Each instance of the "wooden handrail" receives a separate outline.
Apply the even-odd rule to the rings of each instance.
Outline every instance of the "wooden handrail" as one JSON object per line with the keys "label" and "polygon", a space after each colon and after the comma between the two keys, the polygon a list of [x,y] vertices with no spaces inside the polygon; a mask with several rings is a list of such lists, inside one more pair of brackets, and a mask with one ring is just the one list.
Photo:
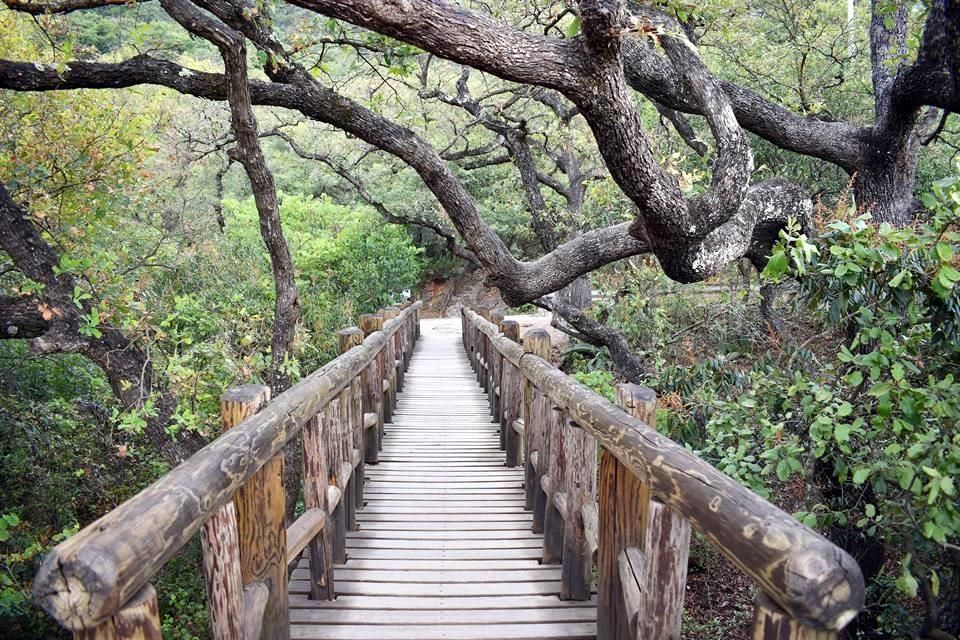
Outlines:
{"label": "wooden handrail", "polygon": [[499,327],[468,308],[463,309],[464,327],[470,325],[487,338],[477,345],[468,335],[464,338],[477,353],[471,356],[472,362],[491,361],[491,348],[511,364],[554,405],[648,485],[650,494],[683,518],[756,583],[791,618],[814,629],[840,630],[863,608],[865,595],[864,581],[858,565],[851,556],[825,538],[677,444],[582,385],[500,333]]}
{"label": "wooden handrail", "polygon": [[76,631],[91,628],[110,619],[135,596],[174,553],[199,531],[202,525],[233,497],[237,490],[287,444],[306,422],[334,400],[388,347],[391,353],[401,328],[415,334],[409,325],[418,317],[420,301],[407,307],[357,345],[278,396],[259,412],[232,428],[144,490],[55,548],[46,558],[34,581],[35,600],[63,626]]}

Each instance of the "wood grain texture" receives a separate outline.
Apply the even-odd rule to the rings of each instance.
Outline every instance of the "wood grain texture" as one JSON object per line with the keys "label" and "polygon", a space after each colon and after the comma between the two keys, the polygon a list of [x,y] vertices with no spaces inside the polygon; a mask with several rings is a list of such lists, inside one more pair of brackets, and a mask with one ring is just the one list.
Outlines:
{"label": "wood grain texture", "polygon": [[243,585],[240,566],[240,552],[235,509],[233,503],[228,503],[219,509],[201,528],[201,545],[209,615],[213,640],[231,640],[246,637],[242,635]]}
{"label": "wood grain texture", "polygon": [[641,584],[640,614],[637,624],[637,638],[654,637],[669,640],[680,640],[683,604],[686,583],[690,538],[690,526],[684,519],[656,499],[649,501],[647,525],[645,531],[645,561],[640,578]]}
{"label": "wood grain texture", "polygon": [[[325,450],[325,445],[319,416],[314,416],[306,422],[303,428],[304,500],[306,509],[322,511],[326,517],[330,515],[328,457]],[[311,597],[315,599],[331,599],[335,596],[333,560],[333,534],[328,526],[324,526],[314,538],[308,543],[311,569]]]}
{"label": "wood grain texture", "polygon": [[[540,490],[539,478],[540,472],[533,463],[533,454],[536,453],[539,460],[543,460],[545,454],[539,450],[544,439],[543,406],[544,402],[541,394],[534,384],[524,377],[523,418],[525,429],[524,449],[525,453],[525,498],[527,509],[534,510],[537,500],[537,495]],[[535,329],[527,332],[524,338],[522,348],[523,352],[541,358],[549,358],[550,350],[550,334],[543,329]],[[538,528],[542,532],[542,518]],[[519,361],[512,364],[519,367]]]}
{"label": "wood grain texture", "polygon": [[[48,554],[33,583],[36,602],[68,629],[90,628],[106,620],[126,601],[140,590],[166,561],[193,537],[212,514],[231,499],[236,491],[291,440],[307,419],[313,416],[375,358],[393,332],[402,328],[402,322],[384,331],[371,333],[363,344],[315,371],[272,401],[263,411],[243,421],[134,497],[71,537]],[[402,312],[412,320],[419,303]]]}
{"label": "wood grain texture", "polygon": [[537,357],[527,354],[468,308],[462,312],[505,358],[517,365],[527,380],[543,391],[578,424],[595,436],[600,444],[632,472],[649,483],[651,494],[681,515],[715,547],[744,572],[792,617],[813,628],[839,630],[863,608],[866,588],[858,565],[849,554],[646,424],[634,418]]}
{"label": "wood grain texture", "polygon": [[560,596],[561,600],[587,600],[591,596],[593,552],[588,543],[585,524],[582,513],[586,505],[595,505],[596,495],[597,455],[595,438],[570,420],[564,419],[562,425],[565,461],[563,491],[567,498],[563,509],[558,510],[563,514],[563,542],[561,586]]}
{"label": "wood grain texture", "polygon": [[[287,605],[287,552],[283,474],[284,457],[282,452],[273,456],[234,495],[240,557],[240,566],[243,583],[263,582],[268,588],[269,594],[263,617],[261,639],[266,640],[287,640],[289,633]],[[261,410],[270,401],[270,388],[262,385],[245,385],[229,390],[220,398],[223,430],[229,430]]]}
{"label": "wood grain texture", "polygon": [[[598,503],[598,638],[624,640],[635,638],[635,629],[630,612],[638,609],[641,602],[631,600],[633,592],[639,593],[639,586],[634,590],[631,585],[624,586],[621,580],[622,570],[618,569],[621,553],[629,547],[643,549],[646,516],[649,494],[647,485],[607,450],[603,449],[600,456]],[[616,388],[616,402],[629,414],[641,420],[653,422],[655,416],[655,393],[650,388],[629,384],[618,384]]]}
{"label": "wood grain texture", "polygon": [[156,593],[152,585],[147,584],[117,612],[108,620],[92,628],[76,630],[74,634],[75,640],[162,640],[162,633],[158,602]]}
{"label": "wood grain texture", "polygon": [[756,598],[752,628],[752,640],[833,640],[838,636],[834,631],[817,630],[806,627],[788,615],[767,596],[761,593]]}

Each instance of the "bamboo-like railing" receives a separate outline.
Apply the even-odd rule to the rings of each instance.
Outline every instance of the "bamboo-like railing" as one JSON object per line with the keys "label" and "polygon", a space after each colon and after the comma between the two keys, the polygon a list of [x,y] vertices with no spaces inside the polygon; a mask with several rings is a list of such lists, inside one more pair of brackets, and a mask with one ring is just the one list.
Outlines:
{"label": "bamboo-like railing", "polygon": [[826,640],[851,621],[864,606],[864,581],[857,563],[843,550],[655,430],[655,395],[650,389],[633,385],[617,385],[617,407],[550,365],[550,335],[544,330],[528,330],[520,346],[518,325],[489,310],[462,309],[463,343],[482,387],[487,391],[495,420],[499,420],[508,466],[525,465],[526,508],[533,510],[533,530],[544,534],[542,562],[562,564],[560,599],[590,599],[593,566],[596,555],[599,639],[679,639],[691,526],[755,582],[760,592],[755,605],[754,639]]}
{"label": "bamboo-like railing", "polygon": [[[77,638],[105,640],[159,639],[161,630],[155,591],[148,581],[195,534],[201,533],[208,600],[214,638],[218,640],[285,640],[289,637],[287,565],[307,548],[310,557],[311,599],[335,597],[333,563],[345,561],[345,531],[355,527],[355,510],[362,504],[364,464],[377,461],[385,422],[389,420],[419,329],[420,302],[398,305],[360,319],[360,327],[339,331],[340,356],[272,400],[267,386],[246,385],[228,390],[221,399],[224,434],[150,486],[55,548],[46,558],[34,581],[35,600]],[[287,528],[284,516],[283,447],[302,430],[305,512]]]}

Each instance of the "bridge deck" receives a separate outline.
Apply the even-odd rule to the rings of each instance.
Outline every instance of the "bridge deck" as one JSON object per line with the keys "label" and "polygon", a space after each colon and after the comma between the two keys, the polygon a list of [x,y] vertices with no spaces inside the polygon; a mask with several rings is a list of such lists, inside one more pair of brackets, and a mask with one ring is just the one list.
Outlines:
{"label": "bridge deck", "polygon": [[461,346],[459,321],[422,321],[422,338],[417,344],[393,422],[387,426],[380,465],[367,467],[366,507],[356,515],[360,530],[347,533],[348,563],[335,568],[337,599],[327,603],[307,600],[309,571],[305,559],[294,572],[290,584],[291,639],[396,640],[544,638],[595,638],[596,602],[563,602],[558,599],[560,567],[539,565],[542,536],[531,534],[531,515],[523,509],[522,470],[504,468],[495,424]]}

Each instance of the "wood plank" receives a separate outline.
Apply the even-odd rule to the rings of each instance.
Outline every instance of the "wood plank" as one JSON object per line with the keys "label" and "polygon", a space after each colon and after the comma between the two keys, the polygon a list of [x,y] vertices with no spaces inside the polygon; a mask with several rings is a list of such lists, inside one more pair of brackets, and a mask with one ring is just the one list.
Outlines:
{"label": "wood plank", "polygon": [[[359,582],[388,582],[412,584],[434,584],[439,583],[451,585],[463,583],[476,584],[506,582],[532,582],[555,581],[560,579],[560,568],[555,566],[547,566],[510,571],[496,570],[387,570],[353,569],[349,564],[336,568],[338,582],[344,581]],[[309,580],[309,569],[294,569],[292,580]]]}
{"label": "wood plank", "polygon": [[[396,370],[399,391],[391,422],[385,425],[377,464],[366,464],[363,496],[367,506],[356,514],[357,529],[346,536],[347,563],[335,565],[338,597],[333,601],[307,600],[309,561],[301,559],[290,580],[291,637],[306,640],[475,639],[518,638],[547,639],[596,637],[596,599],[570,603],[559,601],[561,567],[539,564],[541,537],[531,532],[531,514],[524,509],[524,469],[507,469],[500,445],[499,422],[492,420],[489,401],[464,357],[458,334],[429,332],[416,344],[408,371]],[[499,374],[504,364],[492,361],[481,370],[486,390],[504,384]],[[398,350],[397,361],[405,360]]]}
{"label": "wood plank", "polygon": [[408,640],[412,638],[419,640],[488,640],[539,639],[543,638],[576,640],[595,638],[597,626],[593,623],[560,623],[562,624],[468,625],[416,625],[402,626],[308,625],[295,625],[291,627],[291,638],[298,640]]}
{"label": "wood plank", "polygon": [[454,610],[442,609],[414,610],[343,610],[297,609],[291,612],[291,624],[325,624],[388,625],[432,624],[441,625],[463,624],[536,623],[588,622],[596,620],[596,610],[588,607],[558,607],[550,608]]}
{"label": "wood plank", "polygon": [[[560,581],[529,581],[520,583],[500,582],[474,583],[442,583],[368,582],[344,581],[337,579],[337,594],[345,594],[391,596],[437,597],[442,596],[453,597],[509,595],[545,595],[557,593],[560,588]],[[289,585],[290,593],[309,594],[309,580],[290,580]]]}
{"label": "wood plank", "polygon": [[[360,610],[377,610],[381,611],[398,610],[481,610],[485,609],[500,610],[550,608],[596,608],[596,596],[590,601],[560,601],[556,595],[463,597],[446,597],[432,598],[401,596],[370,596],[344,595],[334,601],[322,603],[323,609]],[[304,595],[291,595],[290,602],[292,607],[301,608],[318,608],[318,603],[308,600]]]}

